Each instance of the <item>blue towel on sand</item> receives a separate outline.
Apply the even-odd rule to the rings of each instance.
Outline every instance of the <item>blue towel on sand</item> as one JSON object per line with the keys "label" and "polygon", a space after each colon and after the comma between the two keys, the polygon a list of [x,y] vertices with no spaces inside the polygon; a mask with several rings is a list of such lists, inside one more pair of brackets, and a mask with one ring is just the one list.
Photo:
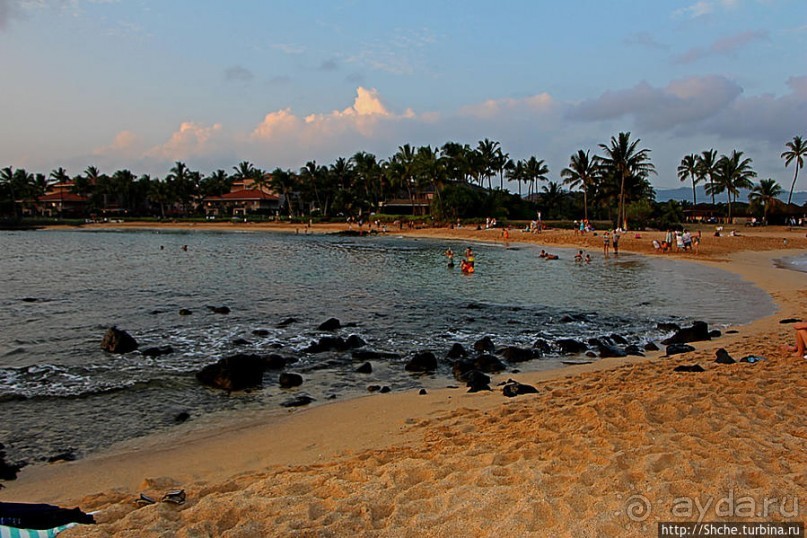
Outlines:
{"label": "blue towel on sand", "polygon": [[2,525],[0,525],[0,538],[54,538],[61,532],[77,525],[77,523],[70,523],[49,529],[24,529]]}

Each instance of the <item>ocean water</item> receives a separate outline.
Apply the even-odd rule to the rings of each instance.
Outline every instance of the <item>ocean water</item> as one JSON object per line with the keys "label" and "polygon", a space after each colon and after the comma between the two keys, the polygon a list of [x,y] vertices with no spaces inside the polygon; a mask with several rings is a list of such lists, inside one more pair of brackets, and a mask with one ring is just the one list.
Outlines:
{"label": "ocean water", "polygon": [[[445,353],[454,342],[470,348],[481,336],[490,336],[497,345],[531,346],[536,339],[576,338],[581,340],[616,333],[638,345],[667,336],[656,328],[658,321],[686,324],[698,318],[716,327],[747,322],[773,312],[773,303],[765,293],[727,272],[671,260],[626,254],[606,259],[594,251],[591,265],[574,263],[572,250],[552,249],[561,259],[551,262],[537,257],[540,247],[476,244],[477,272],[470,276],[446,267],[442,252],[450,245],[459,259],[467,244],[386,236],[352,237],[251,233],[117,231],[37,231],[0,234],[2,284],[0,290],[0,439],[10,459],[35,463],[66,451],[80,457],[102,448],[149,433],[276,409],[295,395],[308,394],[317,404],[367,394],[368,385],[389,385],[394,391],[455,385]],[[263,388],[233,395],[200,386],[194,374],[206,365],[235,352],[280,353],[297,361],[286,369],[304,375],[304,385],[291,391],[278,388],[278,372],[266,372]],[[368,343],[367,349],[400,353],[401,359],[374,360],[371,375],[354,372],[360,363],[347,352],[307,353],[302,350],[324,334],[316,326],[334,316],[347,326],[338,335],[357,334]],[[99,348],[106,329],[114,325],[132,334],[143,348],[170,344],[176,352],[152,359],[141,354],[110,355]],[[412,352],[432,350],[442,362],[436,374],[411,375],[403,367]],[[545,358],[515,365],[521,371],[563,367],[559,354],[548,354]],[[230,315],[214,314],[207,306],[228,306]],[[180,427],[175,417],[187,412],[191,419]],[[298,320],[284,328],[277,325],[288,317]],[[194,312],[187,317],[177,314],[183,307]],[[264,337],[252,334],[258,328],[269,332]]]}
{"label": "ocean water", "polygon": [[777,260],[777,265],[781,267],[802,272],[807,272],[807,255],[801,255],[797,256],[787,257]]}

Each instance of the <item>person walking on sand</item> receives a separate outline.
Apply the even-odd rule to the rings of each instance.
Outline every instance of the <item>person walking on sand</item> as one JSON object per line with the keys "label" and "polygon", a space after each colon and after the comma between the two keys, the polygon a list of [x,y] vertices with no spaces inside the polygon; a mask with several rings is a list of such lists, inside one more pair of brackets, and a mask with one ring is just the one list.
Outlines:
{"label": "person walking on sand", "polygon": [[607,257],[609,253],[610,241],[610,235],[608,231],[605,231],[603,237],[603,251],[605,256]]}

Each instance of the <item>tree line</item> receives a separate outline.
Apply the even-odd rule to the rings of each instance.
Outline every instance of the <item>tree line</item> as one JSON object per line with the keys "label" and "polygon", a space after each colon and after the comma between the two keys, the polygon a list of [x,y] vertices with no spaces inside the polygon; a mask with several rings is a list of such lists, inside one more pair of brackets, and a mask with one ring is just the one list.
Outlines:
{"label": "tree line", "polygon": [[[125,168],[108,175],[91,165],[82,173],[71,177],[61,166],[47,175],[9,167],[0,169],[0,215],[18,218],[24,205],[44,195],[53,185],[73,181],[72,193],[88,198],[89,211],[100,214],[112,206],[133,216],[194,216],[203,213],[202,199],[229,193],[235,181],[246,181],[252,188],[270,190],[281,196],[283,216],[304,218],[367,214],[383,210],[383,205],[394,199],[408,200],[411,208],[429,192],[431,217],[446,220],[489,216],[514,219],[531,219],[540,210],[546,219],[579,219],[606,220],[622,228],[630,221],[644,222],[651,218],[682,221],[681,205],[657,204],[649,176],[657,174],[648,149],[628,132],[621,132],[598,146],[598,155],[582,149],[571,155],[567,166],[558,173],[559,182],[551,180],[548,164],[538,157],[512,160],[499,143],[486,138],[474,146],[449,141],[439,147],[402,145],[386,160],[362,151],[324,166],[312,160],[296,171],[288,169],[263,170],[244,160],[227,172],[221,168],[207,175],[189,168],[184,162],[176,162],[165,177],[139,176]],[[678,178],[693,185],[693,205],[697,205],[696,184],[703,183],[715,206],[715,197],[725,193],[729,220],[741,189],[751,189],[750,201],[767,218],[769,211],[777,206],[783,190],[774,179],[764,179],[755,185],[752,161],[739,150],[719,157],[714,149],[685,155],[677,169]],[[787,167],[795,163],[795,172],[788,199],[788,206],[807,150],[801,136],[795,136],[781,156]],[[511,193],[504,188],[505,179],[517,184],[518,194]]]}

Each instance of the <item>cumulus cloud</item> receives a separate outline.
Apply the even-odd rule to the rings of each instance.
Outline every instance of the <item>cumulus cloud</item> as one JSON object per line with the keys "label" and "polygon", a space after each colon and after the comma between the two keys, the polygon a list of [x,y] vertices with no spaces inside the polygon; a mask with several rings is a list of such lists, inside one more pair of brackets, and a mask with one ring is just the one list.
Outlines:
{"label": "cumulus cloud", "polygon": [[768,40],[769,36],[768,32],[762,31],[748,31],[737,34],[716,40],[706,48],[695,47],[679,55],[674,58],[674,63],[683,64],[692,63],[707,57],[717,55],[733,55],[741,48],[753,42]]}
{"label": "cumulus cloud", "polygon": [[674,81],[662,88],[657,88],[643,82],[629,89],[606,92],[596,99],[585,101],[569,110],[568,116],[573,119],[588,121],[599,121],[631,116],[640,128],[651,130],[665,130],[699,121],[726,108],[742,93],[742,88],[734,82],[720,76],[689,77]]}
{"label": "cumulus cloud", "polygon": [[402,115],[394,115],[383,105],[376,90],[358,87],[356,97],[352,105],[342,110],[336,110],[326,114],[310,114],[301,119],[288,108],[267,114],[261,124],[256,127],[251,134],[252,140],[269,140],[278,136],[293,136],[300,139],[309,140],[319,136],[328,136],[348,132],[354,132],[366,137],[371,136],[379,121],[414,116],[410,109]]}
{"label": "cumulus cloud", "polygon": [[218,123],[208,126],[193,122],[183,122],[177,131],[173,133],[168,141],[147,151],[145,156],[170,161],[184,160],[196,156],[200,156],[215,151],[214,144],[216,137],[222,132],[222,125]]}
{"label": "cumulus cloud", "polygon": [[546,112],[552,110],[555,105],[555,103],[550,94],[544,92],[539,94],[519,99],[512,98],[498,99],[489,99],[480,103],[467,106],[460,109],[460,115],[471,116],[479,118],[492,119],[515,112]]}
{"label": "cumulus cloud", "polygon": [[127,130],[117,133],[111,144],[93,150],[93,155],[97,155],[101,156],[106,155],[129,156],[134,156],[137,151],[140,141],[139,137],[134,132]]}

